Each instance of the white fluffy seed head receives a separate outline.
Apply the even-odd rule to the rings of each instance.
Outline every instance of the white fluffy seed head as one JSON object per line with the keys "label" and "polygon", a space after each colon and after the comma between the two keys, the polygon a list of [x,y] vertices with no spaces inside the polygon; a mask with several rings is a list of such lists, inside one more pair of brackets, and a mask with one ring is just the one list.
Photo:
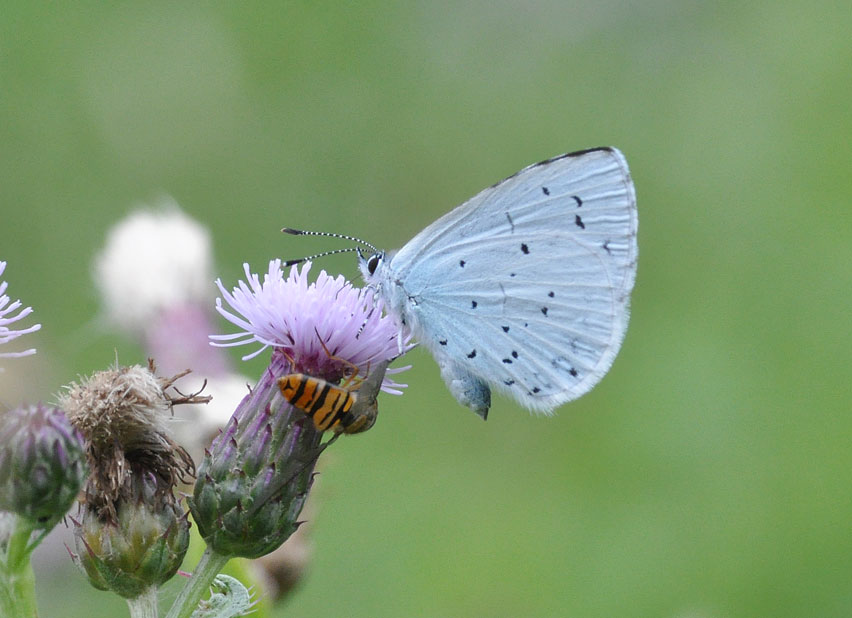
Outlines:
{"label": "white fluffy seed head", "polygon": [[130,214],[109,231],[105,247],[95,258],[93,267],[95,283],[102,296],[107,318],[119,327],[135,333],[143,332],[148,325],[163,309],[189,303],[211,304],[213,295],[212,256],[210,233],[206,228],[183,213],[172,197],[161,198],[154,208],[144,208]]}

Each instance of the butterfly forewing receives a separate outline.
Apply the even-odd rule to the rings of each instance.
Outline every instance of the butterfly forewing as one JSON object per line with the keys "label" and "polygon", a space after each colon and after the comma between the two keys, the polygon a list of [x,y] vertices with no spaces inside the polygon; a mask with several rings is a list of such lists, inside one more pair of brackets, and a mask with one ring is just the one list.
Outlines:
{"label": "butterfly forewing", "polygon": [[620,271],[623,278],[615,277],[614,285],[630,290],[635,272],[637,219],[634,190],[625,159],[617,149],[601,148],[561,156],[530,166],[486,189],[430,225],[397,252],[393,261],[393,270],[410,288],[420,276],[430,278],[436,274],[428,262],[436,255],[448,253],[454,256],[477,250],[476,242],[496,234],[528,231],[534,234],[555,229],[577,232],[578,240],[588,243],[598,242],[593,248],[610,256],[609,270]]}

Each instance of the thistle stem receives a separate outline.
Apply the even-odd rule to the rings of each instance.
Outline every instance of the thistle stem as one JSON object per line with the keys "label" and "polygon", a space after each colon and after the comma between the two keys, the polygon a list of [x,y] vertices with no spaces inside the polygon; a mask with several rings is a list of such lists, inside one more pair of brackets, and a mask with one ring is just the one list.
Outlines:
{"label": "thistle stem", "polygon": [[29,543],[33,527],[29,522],[14,514],[12,524],[12,529],[4,552],[0,550],[0,616],[14,616],[22,618],[38,618],[34,587],[35,582],[32,568],[29,558],[32,548]]}
{"label": "thistle stem", "polygon": [[150,586],[141,594],[137,597],[132,599],[127,599],[127,602],[131,618],[158,618],[158,607],[157,603],[158,597],[158,586]]}
{"label": "thistle stem", "polygon": [[208,590],[214,579],[231,557],[215,552],[209,545],[205,550],[191,577],[178,595],[166,618],[190,618],[191,614],[198,606],[199,602]]}

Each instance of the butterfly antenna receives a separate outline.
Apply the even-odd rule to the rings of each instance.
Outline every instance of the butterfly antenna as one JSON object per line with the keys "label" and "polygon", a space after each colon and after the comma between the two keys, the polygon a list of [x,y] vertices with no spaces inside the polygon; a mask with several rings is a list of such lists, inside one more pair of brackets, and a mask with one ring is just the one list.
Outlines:
{"label": "butterfly antenna", "polygon": [[298,235],[320,236],[336,238],[353,241],[369,248],[374,252],[378,252],[378,249],[371,244],[356,237],[334,233],[298,230],[292,228],[284,227],[281,231],[288,234],[300,236]]}
{"label": "butterfly antenna", "polygon": [[328,251],[317,254],[296,259],[293,259],[284,261],[284,266],[287,267],[307,261],[310,261],[322,257],[337,254],[357,251],[357,248],[347,248]]}

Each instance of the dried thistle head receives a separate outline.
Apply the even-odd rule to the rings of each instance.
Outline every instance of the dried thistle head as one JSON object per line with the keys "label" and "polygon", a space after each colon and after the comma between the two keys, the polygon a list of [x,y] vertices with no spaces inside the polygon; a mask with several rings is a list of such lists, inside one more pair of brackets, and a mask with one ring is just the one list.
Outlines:
{"label": "dried thistle head", "polygon": [[166,425],[172,406],[178,403],[196,403],[207,399],[196,394],[171,396],[165,392],[183,374],[170,378],[156,377],[153,360],[147,366],[115,367],[95,374],[69,386],[60,400],[71,422],[84,436],[87,446],[87,457],[91,473],[86,489],[86,502],[105,520],[115,521],[117,502],[127,496],[131,475],[148,473],[157,478],[158,496],[169,502],[174,502],[173,489],[178,482],[184,482],[194,475],[194,465],[188,453],[169,436]]}

